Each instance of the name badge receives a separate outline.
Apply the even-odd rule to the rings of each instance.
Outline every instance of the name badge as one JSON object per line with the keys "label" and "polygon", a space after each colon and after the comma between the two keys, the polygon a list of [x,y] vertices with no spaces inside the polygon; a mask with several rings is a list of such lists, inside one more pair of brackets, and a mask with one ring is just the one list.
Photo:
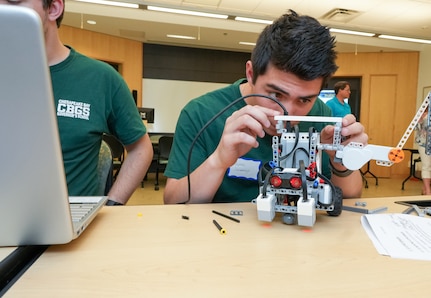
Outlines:
{"label": "name badge", "polygon": [[261,165],[261,161],[242,158],[238,158],[237,162],[228,169],[228,174],[227,172],[228,177],[237,178],[247,179],[252,180],[256,180],[257,182],[259,170]]}

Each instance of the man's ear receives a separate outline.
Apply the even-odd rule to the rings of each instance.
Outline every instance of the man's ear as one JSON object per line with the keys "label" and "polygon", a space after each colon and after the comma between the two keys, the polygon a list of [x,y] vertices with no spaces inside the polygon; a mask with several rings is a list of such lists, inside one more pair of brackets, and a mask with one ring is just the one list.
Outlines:
{"label": "man's ear", "polygon": [[246,77],[249,84],[253,85],[253,70],[252,63],[249,59],[246,63]]}
{"label": "man's ear", "polygon": [[63,0],[53,0],[48,10],[48,14],[50,22],[51,21],[56,21],[62,14],[64,10],[64,4]]}

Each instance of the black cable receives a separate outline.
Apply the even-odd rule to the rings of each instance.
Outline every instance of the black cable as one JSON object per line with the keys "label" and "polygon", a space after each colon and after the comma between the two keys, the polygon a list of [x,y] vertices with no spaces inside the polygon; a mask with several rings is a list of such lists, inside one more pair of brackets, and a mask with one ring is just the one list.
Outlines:
{"label": "black cable", "polygon": [[[297,151],[303,151],[306,155],[308,159],[309,157],[309,153],[305,148],[299,147],[301,148],[297,148],[294,152],[292,159],[292,164],[291,168],[294,168],[296,163],[296,155]],[[301,161],[303,161],[302,159]]]}
{"label": "black cable", "polygon": [[266,193],[269,181],[272,174],[274,173],[275,169],[283,170],[279,167],[274,167],[267,173],[262,187],[262,197],[265,198],[266,198]]}
{"label": "black cable", "polygon": [[307,183],[307,181],[305,169],[305,165],[303,160],[301,160],[299,161],[301,177],[302,184],[303,200],[304,202],[308,201]]}
{"label": "black cable", "polygon": [[295,138],[295,142],[293,147],[292,147],[291,151],[283,156],[282,156],[278,159],[281,161],[289,157],[290,156],[297,146],[299,142],[299,129],[298,125],[294,125]]}
{"label": "black cable", "polygon": [[270,99],[281,107],[284,113],[284,115],[288,115],[288,112],[284,106],[275,98],[270,96],[259,94],[250,94],[241,97],[235,100],[228,105],[211,118],[199,131],[192,142],[189,151],[187,161],[187,173],[188,193],[188,197],[187,201],[183,202],[184,204],[188,203],[191,199],[191,186],[190,179],[191,169],[190,171],[191,165],[191,157],[194,146],[200,136],[207,127],[212,123],[226,111],[234,105],[243,100],[250,97],[260,97]]}
{"label": "black cable", "polygon": [[334,201],[333,197],[335,196],[336,192],[335,186],[333,184],[327,177],[322,174],[321,175],[318,171],[317,174],[317,176],[322,179],[331,187],[332,193],[331,199],[331,203],[326,204],[324,203],[319,202],[319,204],[326,207],[331,207],[329,206],[333,205]]}

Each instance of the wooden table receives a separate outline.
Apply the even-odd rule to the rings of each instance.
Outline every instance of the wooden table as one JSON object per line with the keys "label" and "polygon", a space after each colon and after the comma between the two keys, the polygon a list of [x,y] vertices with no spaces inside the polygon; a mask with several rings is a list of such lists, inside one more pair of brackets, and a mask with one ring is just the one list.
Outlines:
{"label": "wooden table", "polygon": [[[394,259],[378,254],[360,222],[360,213],[345,211],[338,217],[330,217],[320,212],[313,228],[283,225],[278,215],[272,223],[258,222],[255,205],[248,203],[234,204],[176,205],[160,205],[105,207],[92,224],[80,238],[67,245],[51,246],[7,292],[5,297],[227,297],[429,297],[431,262]],[[393,204],[395,200],[418,199],[418,197],[361,199],[369,209],[387,206],[390,212],[402,212],[407,206]],[[238,223],[212,213],[212,209],[227,214],[232,210],[242,210],[244,214]],[[213,223],[213,218],[228,232],[221,235]],[[345,200],[345,205],[354,206],[357,200]],[[188,220],[181,217],[188,216]]]}
{"label": "wooden table", "polygon": [[0,261],[4,259],[17,248],[15,247],[1,247],[0,250]]}

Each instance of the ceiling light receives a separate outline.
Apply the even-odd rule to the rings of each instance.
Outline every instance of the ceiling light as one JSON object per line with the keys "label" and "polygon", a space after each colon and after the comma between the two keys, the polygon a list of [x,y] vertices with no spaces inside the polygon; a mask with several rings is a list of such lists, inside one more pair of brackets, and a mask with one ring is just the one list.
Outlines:
{"label": "ceiling light", "polygon": [[136,4],[121,2],[114,1],[100,0],[76,0],[74,1],[83,2],[97,4],[106,5],[123,7],[132,8],[139,8],[139,6],[140,5]]}
{"label": "ceiling light", "polygon": [[192,40],[196,40],[196,37],[191,36],[175,35],[171,34],[167,34],[167,37],[171,38],[184,39]]}
{"label": "ceiling light", "polygon": [[409,38],[396,36],[386,35],[379,35],[378,37],[380,38],[387,39],[403,41],[412,42],[428,44],[431,44],[431,40],[418,39],[414,38]]}
{"label": "ceiling light", "polygon": [[273,22],[273,21],[261,19],[250,18],[244,17],[238,17],[238,16],[234,18],[236,21],[240,21],[256,23],[267,24],[272,24]]}
{"label": "ceiling light", "polygon": [[238,43],[242,45],[254,46],[257,44],[254,42],[245,42],[241,41]]}
{"label": "ceiling light", "polygon": [[346,34],[354,35],[365,36],[370,37],[375,36],[375,33],[362,32],[358,31],[346,30],[342,29],[330,28],[330,32]]}
{"label": "ceiling light", "polygon": [[95,25],[98,23],[96,21],[92,20],[87,20],[87,23],[91,25]]}
{"label": "ceiling light", "polygon": [[161,7],[153,6],[148,5],[150,6],[147,6],[147,10],[155,11],[172,13],[188,15],[198,16],[214,18],[223,19],[227,19],[228,15],[217,14],[209,13],[194,11],[175,9]]}

